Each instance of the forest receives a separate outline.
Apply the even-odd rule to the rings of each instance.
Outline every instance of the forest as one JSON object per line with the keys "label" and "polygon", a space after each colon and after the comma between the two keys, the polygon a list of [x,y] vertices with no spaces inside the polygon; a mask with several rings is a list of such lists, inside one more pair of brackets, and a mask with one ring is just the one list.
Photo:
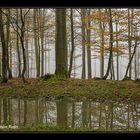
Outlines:
{"label": "forest", "polygon": [[[50,130],[82,130],[112,131],[113,130],[129,130],[134,131],[140,129],[138,125],[140,112],[138,103],[140,98],[140,13],[140,9],[130,8],[0,8],[0,124],[15,124],[18,126],[22,124],[21,130],[48,130],[47,126],[49,125]],[[76,122],[76,106],[80,105],[81,115],[81,123]],[[35,126],[27,128],[26,124],[30,124],[32,116],[35,116]],[[113,119],[113,111],[119,112],[123,116],[120,118],[117,117]],[[45,118],[45,124],[43,113],[47,112],[51,119]],[[28,109],[29,104],[36,111],[31,113]],[[56,115],[57,128],[52,119]],[[95,115],[98,119],[99,123],[91,117]],[[45,110],[49,107],[53,109],[50,112]],[[11,110],[18,110],[14,115]],[[124,112],[124,117],[121,113],[121,108]],[[125,112],[127,115],[127,123],[125,117]],[[72,122],[68,122],[70,116]],[[105,117],[106,122],[101,121]],[[10,118],[18,118],[15,121]],[[17,112],[18,116],[14,116]],[[97,127],[93,125],[97,123]],[[68,115],[72,112],[71,116]],[[23,118],[23,124],[21,120]]]}

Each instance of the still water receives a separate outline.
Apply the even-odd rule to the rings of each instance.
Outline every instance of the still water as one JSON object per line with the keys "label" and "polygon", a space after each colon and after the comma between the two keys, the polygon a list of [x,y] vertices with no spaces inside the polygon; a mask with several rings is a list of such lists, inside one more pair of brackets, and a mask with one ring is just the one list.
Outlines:
{"label": "still water", "polygon": [[90,130],[117,131],[139,131],[140,129],[140,103],[129,102],[100,102],[88,100],[78,101],[70,99],[53,100],[49,100],[45,98],[35,98],[37,99],[29,98],[22,98],[4,97],[0,97],[0,127],[8,125],[15,126],[25,125],[32,126],[37,125],[56,126],[62,128],[72,128],[76,129],[81,128],[86,128]]}

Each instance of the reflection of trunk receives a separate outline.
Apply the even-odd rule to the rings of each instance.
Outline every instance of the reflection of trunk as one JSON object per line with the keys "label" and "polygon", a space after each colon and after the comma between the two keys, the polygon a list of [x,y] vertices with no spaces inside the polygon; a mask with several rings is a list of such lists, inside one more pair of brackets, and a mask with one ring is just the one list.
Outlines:
{"label": "reflection of trunk", "polygon": [[102,117],[101,119],[102,115],[102,104],[100,102],[100,108],[99,121],[99,131],[101,128],[101,123],[102,119],[101,121]]}
{"label": "reflection of trunk", "polygon": [[11,124],[12,122],[12,111],[11,108],[12,110],[11,106],[12,107],[11,103],[11,99],[8,99],[8,120]]}
{"label": "reflection of trunk", "polygon": [[82,103],[82,126],[85,127],[87,126],[87,117],[88,105],[86,101]]}
{"label": "reflection of trunk", "polygon": [[91,129],[91,102],[89,102],[89,126]]}
{"label": "reflection of trunk", "polygon": [[20,118],[21,118],[20,105],[20,99],[18,99],[18,110],[19,118],[18,122],[20,126],[21,120]]}
{"label": "reflection of trunk", "polygon": [[137,130],[138,122],[138,118],[136,105],[134,103],[132,111],[132,117],[134,129],[136,131]]}
{"label": "reflection of trunk", "polygon": [[109,109],[109,105],[107,106],[108,108],[106,111],[106,105],[105,108],[105,114],[106,120],[105,118],[106,122],[106,130],[108,130],[109,123],[108,125],[110,113]]}
{"label": "reflection of trunk", "polygon": [[75,104],[76,103],[72,102],[72,128],[76,127],[75,126]]}
{"label": "reflection of trunk", "polygon": [[24,125],[28,124],[27,123],[27,101],[25,99],[24,104]]}
{"label": "reflection of trunk", "polygon": [[127,128],[128,132],[129,130],[130,124],[129,111],[129,103],[128,105],[128,115]]}
{"label": "reflection of trunk", "polygon": [[44,101],[44,108],[45,120],[46,120],[45,123],[47,123],[47,114],[48,112],[47,103],[48,102]]}
{"label": "reflection of trunk", "polygon": [[67,128],[67,102],[65,101],[59,101],[56,103],[57,109],[57,126],[61,128]]}
{"label": "reflection of trunk", "polygon": [[1,123],[1,114],[2,116],[1,111],[1,97],[0,100],[0,125]]}
{"label": "reflection of trunk", "polygon": [[7,100],[4,96],[3,101],[3,122],[5,126],[7,122]]}
{"label": "reflection of trunk", "polygon": [[39,103],[39,111],[38,109],[39,113],[39,123],[42,124],[43,124],[43,101],[42,101],[40,102]]}
{"label": "reflection of trunk", "polygon": [[38,123],[38,99],[36,99],[35,102],[35,121],[37,125]]}
{"label": "reflection of trunk", "polygon": [[113,103],[111,103],[110,106],[110,116],[111,114],[110,118],[111,116],[110,121],[110,129],[113,130]]}

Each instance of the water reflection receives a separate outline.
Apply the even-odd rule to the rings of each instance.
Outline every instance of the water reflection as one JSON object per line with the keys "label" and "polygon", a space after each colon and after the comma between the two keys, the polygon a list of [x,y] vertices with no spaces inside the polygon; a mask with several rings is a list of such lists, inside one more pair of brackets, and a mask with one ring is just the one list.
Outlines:
{"label": "water reflection", "polygon": [[30,99],[28,98],[24,99],[8,97],[8,98],[4,97],[3,99],[1,96],[0,101],[0,125],[16,125],[18,126],[23,125],[27,125],[31,126],[36,125],[40,125],[55,126],[59,126],[59,128],[87,128],[93,130],[102,130],[106,131],[107,130],[111,131],[115,130],[128,131],[136,131],[140,130],[140,103],[118,103],[106,102],[108,103],[103,102],[87,101],[88,100],[83,101],[67,100],[55,100],[51,101],[46,99],[47,98]]}

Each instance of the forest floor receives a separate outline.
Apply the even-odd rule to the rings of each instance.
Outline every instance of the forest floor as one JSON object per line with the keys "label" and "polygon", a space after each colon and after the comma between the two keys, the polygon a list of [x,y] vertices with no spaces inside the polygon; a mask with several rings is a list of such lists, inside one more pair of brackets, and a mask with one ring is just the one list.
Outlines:
{"label": "forest floor", "polygon": [[72,79],[52,80],[52,79],[44,81],[40,79],[30,78],[31,79],[26,79],[28,83],[23,83],[22,80],[23,79],[15,78],[13,79],[8,81],[8,83],[0,83],[0,96],[5,97],[3,96],[22,97],[20,98],[29,97],[42,97],[60,99],[58,98],[70,97],[79,100],[91,99],[96,100],[104,101],[108,100],[115,101],[140,101],[140,83],[136,83],[135,81],[123,81],[103,80],[95,80],[91,79],[91,80]]}

